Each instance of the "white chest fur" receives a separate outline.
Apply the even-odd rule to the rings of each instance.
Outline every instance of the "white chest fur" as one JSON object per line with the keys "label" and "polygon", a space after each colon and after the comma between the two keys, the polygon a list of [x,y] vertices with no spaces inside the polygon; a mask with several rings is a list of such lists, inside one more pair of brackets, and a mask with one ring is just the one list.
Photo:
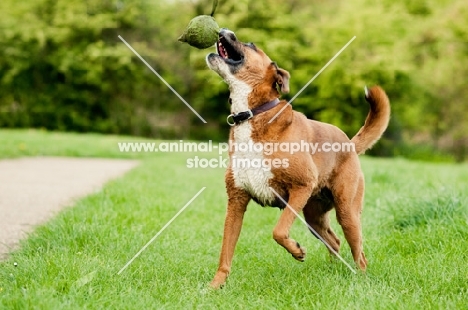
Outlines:
{"label": "white chest fur", "polygon": [[269,187],[269,182],[273,175],[267,166],[263,166],[264,160],[264,155],[262,151],[258,152],[251,148],[246,151],[241,148],[249,148],[248,144],[251,143],[251,126],[247,121],[235,127],[234,132],[234,140],[233,142],[237,144],[234,149],[231,159],[231,168],[233,172],[234,181],[236,187],[242,188],[248,192],[258,200],[264,204],[269,204],[273,202],[275,197]]}
{"label": "white chest fur", "polygon": [[[247,191],[258,200],[265,204],[269,204],[273,202],[275,198],[269,187],[269,182],[273,175],[269,168],[263,166],[265,157],[262,151],[256,151],[248,145],[253,143],[251,138],[252,128],[249,122],[247,121],[234,127],[234,141],[230,141],[235,143],[231,159],[231,168],[233,172],[235,186],[243,189]],[[232,106],[231,113],[238,113],[248,109],[248,96],[252,89],[246,84],[238,80],[230,81]]]}

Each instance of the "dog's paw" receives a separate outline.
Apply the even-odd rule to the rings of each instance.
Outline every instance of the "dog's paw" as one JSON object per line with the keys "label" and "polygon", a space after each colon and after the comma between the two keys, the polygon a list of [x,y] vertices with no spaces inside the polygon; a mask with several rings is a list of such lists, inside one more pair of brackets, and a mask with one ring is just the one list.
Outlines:
{"label": "dog's paw", "polygon": [[211,290],[216,290],[221,289],[225,286],[225,282],[220,283],[213,281],[210,284],[209,282],[208,289]]}
{"label": "dog's paw", "polygon": [[213,281],[209,283],[209,288],[213,290],[217,290],[223,288],[225,286],[225,282],[221,282],[214,280]]}
{"label": "dog's paw", "polygon": [[367,267],[368,262],[367,261],[366,256],[365,258],[364,252],[361,252],[360,258],[359,261],[355,262],[357,263],[357,265],[361,271],[365,272]]}
{"label": "dog's paw", "polygon": [[299,251],[297,252],[291,253],[294,258],[299,261],[304,262],[306,255],[306,250],[305,248],[300,246],[299,243],[296,242],[297,247]]}
{"label": "dog's paw", "polygon": [[215,276],[214,278],[209,285],[211,288],[216,290],[221,288],[224,286],[227,279],[228,273],[226,273],[218,271]]}

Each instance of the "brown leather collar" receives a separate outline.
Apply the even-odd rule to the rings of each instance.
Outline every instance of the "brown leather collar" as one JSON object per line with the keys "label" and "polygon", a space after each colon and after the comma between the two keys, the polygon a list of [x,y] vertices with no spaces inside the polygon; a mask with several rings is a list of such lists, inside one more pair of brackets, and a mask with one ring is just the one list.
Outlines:
{"label": "brown leather collar", "polygon": [[230,114],[227,118],[227,122],[230,126],[234,126],[239,124],[247,120],[248,120],[254,116],[267,111],[273,108],[279,104],[280,100],[276,98],[262,105],[251,110],[240,112],[236,114]]}

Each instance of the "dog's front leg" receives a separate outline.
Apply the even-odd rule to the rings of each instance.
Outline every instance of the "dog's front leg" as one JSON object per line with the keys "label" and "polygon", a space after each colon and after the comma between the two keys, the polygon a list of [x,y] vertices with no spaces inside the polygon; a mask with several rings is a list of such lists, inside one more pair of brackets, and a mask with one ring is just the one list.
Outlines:
{"label": "dog's front leg", "polygon": [[243,190],[235,187],[227,181],[228,200],[227,211],[225,220],[223,240],[218,269],[210,285],[211,287],[216,289],[221,287],[225,283],[230,271],[235,247],[241,230],[244,214],[246,210],[248,202],[250,201],[250,195]]}
{"label": "dog's front leg", "polygon": [[277,243],[284,247],[294,258],[300,261],[304,261],[306,254],[305,248],[301,247],[299,243],[289,237],[289,231],[297,215],[290,209],[292,208],[298,215],[306,204],[311,194],[311,187],[300,187],[289,192],[289,199],[288,204],[281,215],[279,220],[273,231],[273,237]]}

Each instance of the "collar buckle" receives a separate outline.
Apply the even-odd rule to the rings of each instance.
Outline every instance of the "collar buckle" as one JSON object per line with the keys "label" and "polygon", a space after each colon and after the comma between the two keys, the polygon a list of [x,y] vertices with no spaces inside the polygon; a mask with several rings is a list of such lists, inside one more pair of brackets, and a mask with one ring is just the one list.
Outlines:
{"label": "collar buckle", "polygon": [[249,109],[249,110],[237,113],[238,114],[230,114],[227,118],[226,120],[227,122],[231,127],[241,123],[252,118],[254,116],[253,112]]}
{"label": "collar buckle", "polygon": [[275,98],[275,99],[264,104],[251,110],[243,111],[236,114],[232,114],[228,115],[226,120],[228,125],[232,127],[252,118],[254,116],[267,111],[277,106],[280,102],[279,98]]}

